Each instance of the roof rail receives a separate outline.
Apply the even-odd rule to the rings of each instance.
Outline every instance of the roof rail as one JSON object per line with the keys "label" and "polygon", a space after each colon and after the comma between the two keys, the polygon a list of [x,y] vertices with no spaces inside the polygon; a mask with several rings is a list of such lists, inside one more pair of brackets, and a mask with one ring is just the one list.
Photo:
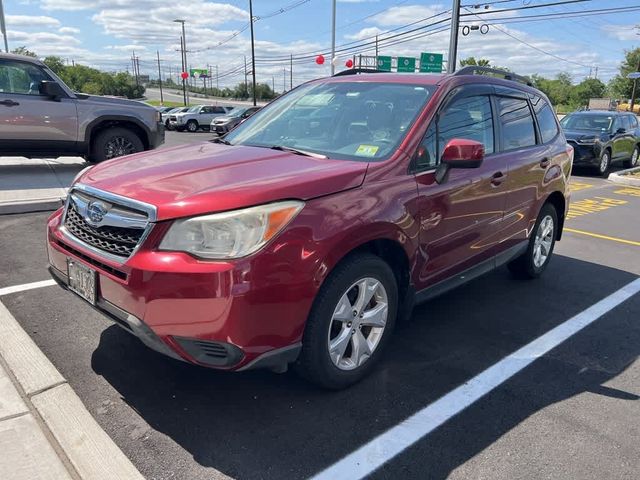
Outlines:
{"label": "roof rail", "polygon": [[389,73],[388,71],[380,70],[372,68],[353,68],[344,70],[334,74],[333,77],[352,75],[363,73]]}
{"label": "roof rail", "polygon": [[504,70],[489,67],[473,65],[469,65],[462,68],[452,74],[456,76],[461,75],[474,75],[478,73],[490,73],[498,75],[507,80],[516,81],[524,84],[530,86],[534,86],[529,78]]}

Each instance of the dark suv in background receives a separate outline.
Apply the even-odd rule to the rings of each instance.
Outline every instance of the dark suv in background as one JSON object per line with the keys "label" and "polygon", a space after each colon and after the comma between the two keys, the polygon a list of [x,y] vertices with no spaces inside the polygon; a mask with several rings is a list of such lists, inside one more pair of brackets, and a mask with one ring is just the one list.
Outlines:
{"label": "dark suv in background", "polygon": [[[567,213],[573,148],[569,147],[546,97],[515,74],[469,66],[452,75],[436,75],[346,72],[300,85],[257,112],[221,139],[141,154],[97,165],[82,173],[70,190],[66,205],[51,216],[48,223],[48,252],[53,276],[153,349],[187,362],[228,371],[267,367],[281,372],[291,363],[305,377],[328,388],[342,388],[360,380],[372,369],[388,343],[397,318],[410,316],[414,303],[425,301],[506,263],[516,277],[539,277],[549,263]],[[500,73],[504,79],[474,74]]]}
{"label": "dark suv in background", "polygon": [[42,62],[32,57],[0,53],[0,155],[34,157],[82,156],[95,162],[156,148],[164,142],[164,127],[161,121],[161,113],[151,106],[135,101],[88,95],[74,92],[66,85]]}
{"label": "dark suv in background", "polygon": [[574,166],[583,166],[592,167],[600,176],[607,176],[612,163],[620,162],[627,168],[637,167],[640,153],[640,127],[636,115],[630,113],[603,111],[584,111],[572,113],[564,117],[560,122],[568,142],[574,149]]}

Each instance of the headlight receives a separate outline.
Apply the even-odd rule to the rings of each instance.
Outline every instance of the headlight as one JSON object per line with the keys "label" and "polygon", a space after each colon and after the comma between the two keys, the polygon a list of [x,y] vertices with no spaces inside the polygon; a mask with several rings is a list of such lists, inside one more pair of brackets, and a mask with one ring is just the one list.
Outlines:
{"label": "headlight", "polygon": [[577,143],[587,145],[591,145],[595,144],[598,139],[597,137],[582,137],[578,139],[577,138]]}
{"label": "headlight", "polygon": [[305,204],[300,201],[284,201],[275,203],[227,212],[178,220],[174,222],[159,245],[160,250],[183,251],[195,256],[210,259],[230,259],[244,257],[258,250],[281,231],[299,212]]}

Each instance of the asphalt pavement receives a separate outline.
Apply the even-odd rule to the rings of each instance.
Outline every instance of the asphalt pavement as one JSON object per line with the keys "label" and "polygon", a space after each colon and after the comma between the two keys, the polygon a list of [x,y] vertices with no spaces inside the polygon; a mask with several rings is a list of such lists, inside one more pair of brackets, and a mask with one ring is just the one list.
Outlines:
{"label": "asphalt pavement", "polygon": [[[572,208],[562,239],[544,276],[536,281],[515,281],[503,268],[416,308],[411,321],[398,327],[384,357],[370,378],[341,393],[319,390],[293,375],[259,371],[230,374],[193,366],[158,355],[98,313],[80,298],[55,286],[3,295],[2,302],[67,380],[102,427],[147,479],[302,479],[312,477],[498,363],[517,350],[623,288],[640,276],[640,190],[581,174],[573,178]],[[637,479],[640,474],[640,323],[640,293],[605,311],[600,318],[536,360],[395,457],[370,476],[382,479]],[[5,267],[0,274],[0,288],[47,279],[44,229],[47,213],[0,216],[0,263]],[[211,134],[171,133],[166,144],[189,142]]]}

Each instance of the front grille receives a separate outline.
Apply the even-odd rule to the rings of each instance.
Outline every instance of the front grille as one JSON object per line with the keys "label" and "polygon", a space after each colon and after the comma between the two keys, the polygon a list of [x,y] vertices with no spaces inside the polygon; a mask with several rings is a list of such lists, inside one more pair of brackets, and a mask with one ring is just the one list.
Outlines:
{"label": "front grille", "polygon": [[141,238],[144,230],[140,229],[121,228],[106,226],[95,228],[89,225],[81,216],[74,205],[70,203],[66,216],[65,225],[68,231],[77,238],[92,246],[109,253],[121,256],[130,256],[133,252]]}

